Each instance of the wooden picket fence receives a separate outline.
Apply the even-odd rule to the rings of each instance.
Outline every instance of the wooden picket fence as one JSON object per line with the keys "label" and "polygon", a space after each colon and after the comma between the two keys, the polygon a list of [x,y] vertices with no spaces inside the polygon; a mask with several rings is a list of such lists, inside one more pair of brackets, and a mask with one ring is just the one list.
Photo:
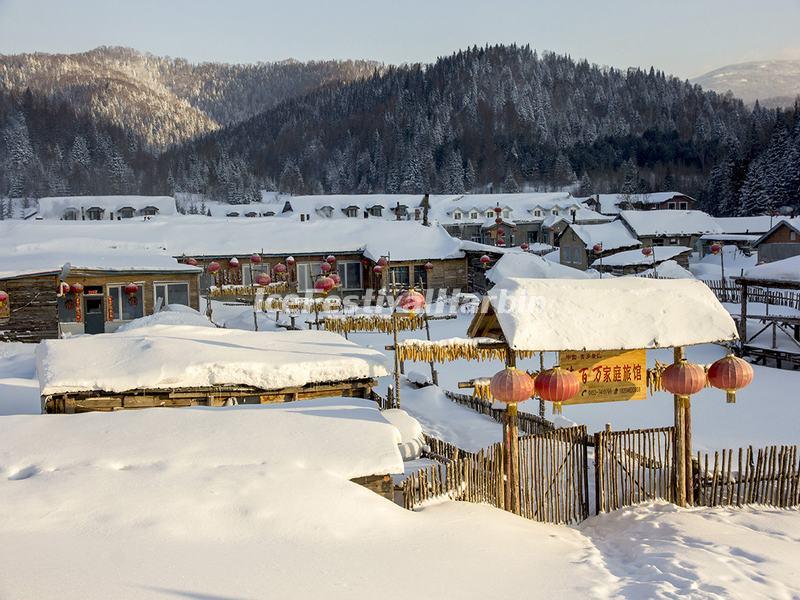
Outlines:
{"label": "wooden picket fence", "polygon": [[745,449],[739,448],[735,454],[733,448],[715,452],[710,463],[710,453],[698,452],[695,468],[694,491],[695,504],[701,506],[740,506],[748,504],[764,504],[777,507],[791,507],[800,505],[800,469],[797,446],[772,446],[756,449],[750,446]]}
{"label": "wooden picket fence", "polygon": [[614,510],[640,502],[655,499],[674,500],[673,464],[674,454],[674,427],[634,430],[613,431],[607,430],[594,434],[595,460],[595,507],[597,513]]}

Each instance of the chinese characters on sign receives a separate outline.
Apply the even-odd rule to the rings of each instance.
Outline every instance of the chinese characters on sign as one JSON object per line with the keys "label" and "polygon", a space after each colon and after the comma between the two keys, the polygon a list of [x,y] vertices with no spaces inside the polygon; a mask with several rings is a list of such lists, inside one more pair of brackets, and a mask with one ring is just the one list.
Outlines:
{"label": "chinese characters on sign", "polygon": [[580,404],[598,402],[634,400],[646,399],[646,381],[647,377],[646,360],[646,351],[642,349],[629,351],[562,351],[559,358],[561,367],[575,372],[579,376],[581,383],[581,390],[578,396],[563,404]]}

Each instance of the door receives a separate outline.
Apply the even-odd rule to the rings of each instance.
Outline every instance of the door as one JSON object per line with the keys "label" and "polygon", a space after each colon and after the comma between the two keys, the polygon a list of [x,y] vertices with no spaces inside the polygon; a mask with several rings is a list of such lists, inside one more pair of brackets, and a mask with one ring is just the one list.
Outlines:
{"label": "door", "polygon": [[99,294],[95,295],[87,295],[84,295],[84,331],[88,334],[96,334],[105,332],[105,321],[104,300],[103,296]]}

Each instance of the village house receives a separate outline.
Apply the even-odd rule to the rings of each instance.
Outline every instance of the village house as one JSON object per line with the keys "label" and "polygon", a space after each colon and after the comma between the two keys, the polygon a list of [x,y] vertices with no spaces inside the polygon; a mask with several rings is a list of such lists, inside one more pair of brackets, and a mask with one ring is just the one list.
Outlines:
{"label": "village house", "polygon": [[112,332],[128,321],[151,314],[167,304],[181,304],[199,310],[199,268],[182,264],[169,256],[125,253],[89,255],[66,252],[58,255],[42,254],[3,256],[0,271],[0,288],[8,297],[0,309],[0,341],[38,342],[43,339],[83,333],[90,334]]}
{"label": "village house", "polygon": [[[561,264],[585,271],[587,270],[595,259],[605,257],[622,251],[640,247],[641,243],[629,230],[622,221],[617,220],[608,223],[584,225],[571,224],[567,226],[558,239]],[[601,247],[601,252],[595,252],[595,247],[598,243]]]}
{"label": "village house", "polygon": [[668,191],[643,194],[596,194],[585,199],[585,204],[592,209],[605,215],[617,215],[623,210],[694,210],[696,203],[694,199],[680,192]]}
{"label": "village house", "polygon": [[704,212],[695,210],[655,210],[645,211],[621,210],[620,219],[637,239],[645,246],[681,246],[698,249],[701,237],[711,234],[716,235],[722,232],[721,228],[713,217]]}
{"label": "village house", "polygon": [[759,263],[772,262],[800,255],[800,218],[780,220],[776,223],[753,243],[753,248],[758,251],[758,257]]}
{"label": "village house", "polygon": [[171,216],[177,214],[176,205],[174,198],[165,196],[80,196],[46,197],[38,200],[37,219],[56,219],[70,221],[95,221],[131,219],[137,217],[145,218],[158,215]]}

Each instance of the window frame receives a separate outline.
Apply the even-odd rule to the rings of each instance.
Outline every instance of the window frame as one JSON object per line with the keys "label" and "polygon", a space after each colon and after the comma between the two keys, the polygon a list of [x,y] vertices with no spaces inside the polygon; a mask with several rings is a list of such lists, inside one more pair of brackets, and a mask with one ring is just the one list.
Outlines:
{"label": "window frame", "polygon": [[128,322],[137,318],[145,317],[144,294],[145,281],[133,281],[138,287],[137,295],[141,296],[137,305],[140,307],[141,315],[129,319],[123,318],[124,314],[123,306],[122,302],[127,300],[123,290],[127,284],[106,284],[104,292],[106,299],[111,301],[111,311],[114,315],[113,306],[113,299],[112,290],[117,290],[119,295],[117,300],[119,308],[119,318],[115,315],[110,322],[119,323]]}
{"label": "window frame", "polygon": [[[346,260],[342,261],[337,261],[336,266],[337,272],[341,280],[341,290],[346,291],[359,290],[363,289],[363,266],[360,261],[352,260]],[[347,271],[347,265],[357,265],[358,279],[357,286],[353,286]]]}
{"label": "window frame", "polygon": [[176,304],[175,302],[171,302],[169,296],[169,285],[180,285],[186,287],[187,297],[187,302],[184,306],[192,307],[191,304],[191,290],[189,282],[183,281],[168,280],[166,281],[157,281],[153,282],[153,307],[155,307],[158,299],[158,292],[157,290],[158,286],[165,286],[164,302],[162,308],[170,304]]}

